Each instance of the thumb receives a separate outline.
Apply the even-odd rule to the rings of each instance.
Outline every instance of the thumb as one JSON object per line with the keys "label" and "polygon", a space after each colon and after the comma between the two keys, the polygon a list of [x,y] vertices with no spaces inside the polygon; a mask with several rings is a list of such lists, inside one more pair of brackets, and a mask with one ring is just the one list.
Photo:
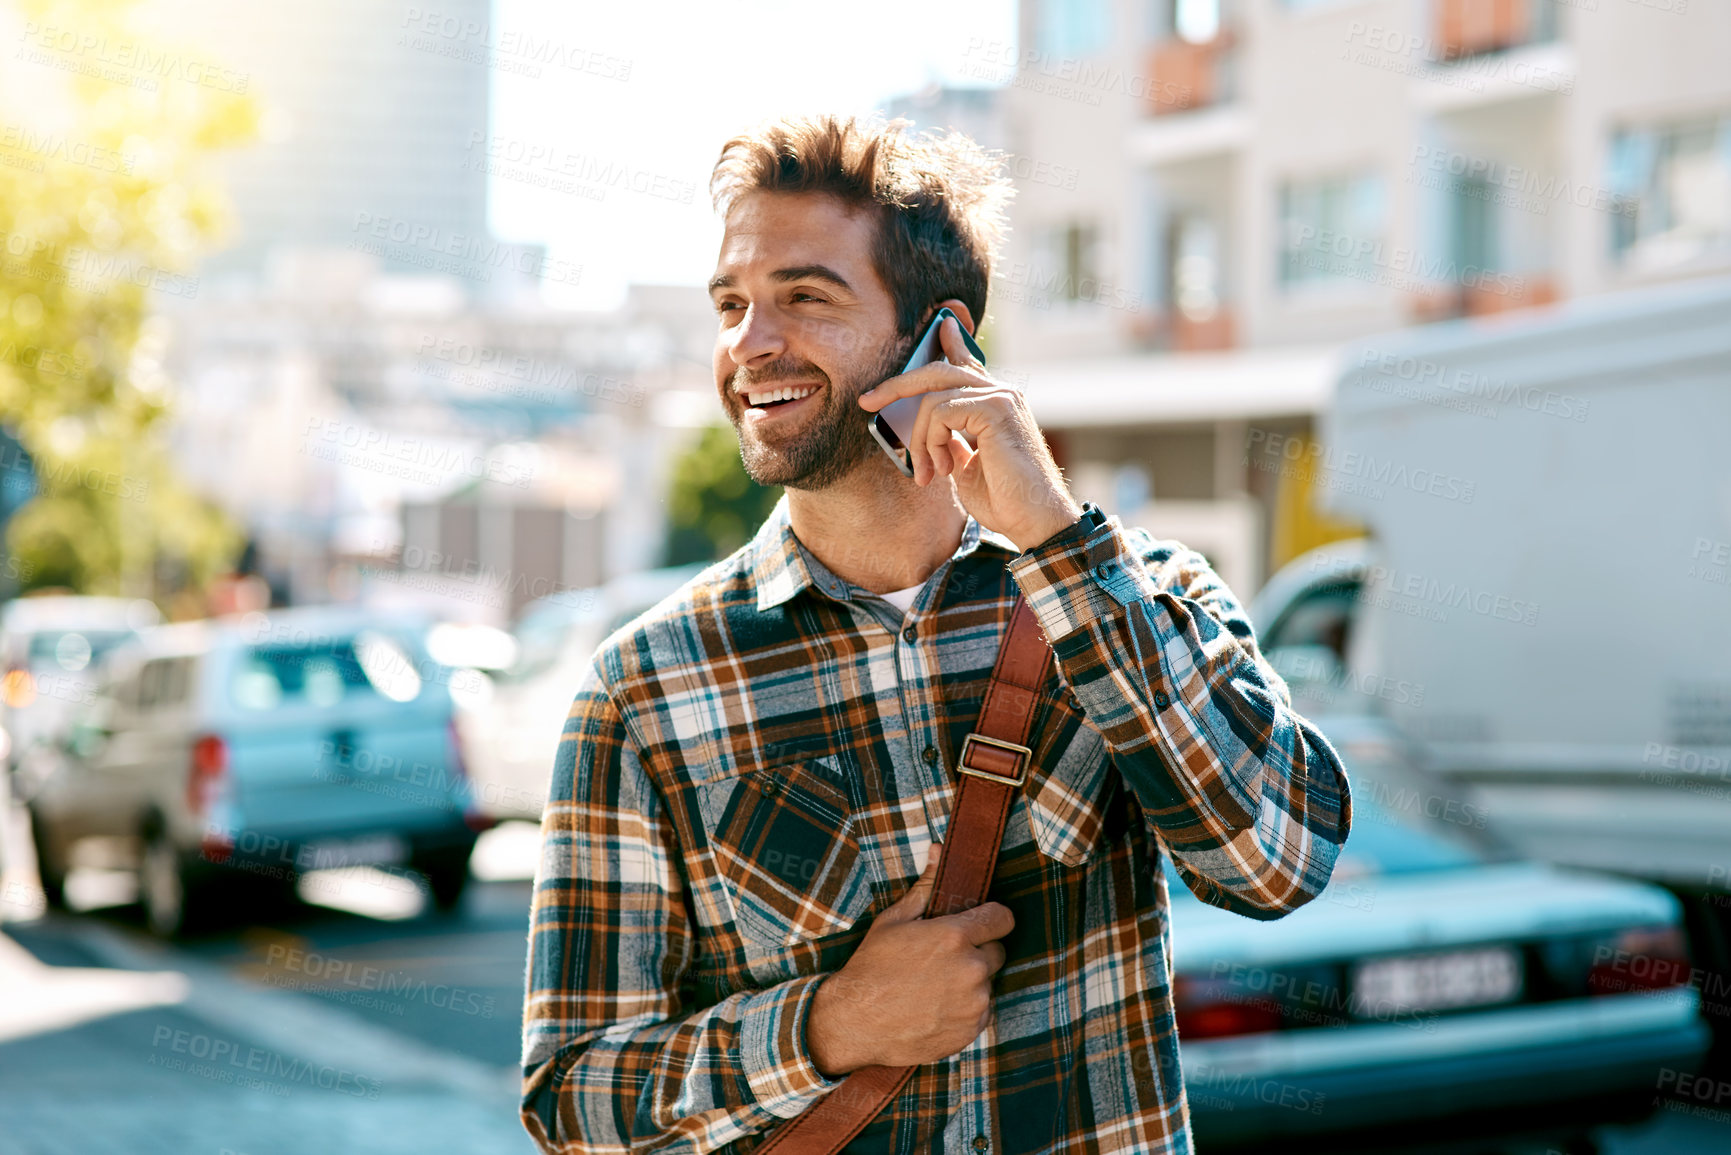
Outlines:
{"label": "thumb", "polygon": [[917,920],[923,915],[931,897],[941,856],[942,844],[934,842],[930,847],[925,868],[909,889],[879,915],[877,921],[902,922]]}

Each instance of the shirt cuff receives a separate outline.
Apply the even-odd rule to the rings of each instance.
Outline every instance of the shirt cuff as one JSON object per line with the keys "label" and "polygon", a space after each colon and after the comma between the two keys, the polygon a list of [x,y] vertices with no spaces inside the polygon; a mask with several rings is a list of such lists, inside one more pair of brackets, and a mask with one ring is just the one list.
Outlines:
{"label": "shirt cuff", "polygon": [[1095,511],[1012,560],[1008,567],[1051,644],[1132,603],[1148,600],[1157,592],[1143,565],[1140,554],[1130,547],[1118,517],[1103,518]]}
{"label": "shirt cuff", "polygon": [[808,1050],[805,1033],[810,1000],[826,973],[793,979],[746,998],[740,1019],[740,1055],[743,1072],[760,1108],[783,1119],[798,1117],[820,1097],[840,1084],[841,1080],[827,1078],[818,1070]]}

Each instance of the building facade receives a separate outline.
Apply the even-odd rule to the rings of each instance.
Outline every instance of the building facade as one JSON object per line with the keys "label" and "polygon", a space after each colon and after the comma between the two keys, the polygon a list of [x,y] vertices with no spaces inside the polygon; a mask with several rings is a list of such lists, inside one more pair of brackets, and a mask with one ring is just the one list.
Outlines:
{"label": "building facade", "polygon": [[1731,7],[1690,0],[1022,0],[1019,45],[981,48],[985,78],[1001,83],[1011,149],[1023,159],[1009,255],[995,278],[991,324],[1002,366],[1022,379],[1077,488],[1209,553],[1245,594],[1302,549],[1351,530],[1313,513],[1304,477],[1268,453],[1310,437],[1345,343],[1409,325],[1511,313],[1581,296],[1731,270],[1731,75],[1722,58],[1731,37]]}

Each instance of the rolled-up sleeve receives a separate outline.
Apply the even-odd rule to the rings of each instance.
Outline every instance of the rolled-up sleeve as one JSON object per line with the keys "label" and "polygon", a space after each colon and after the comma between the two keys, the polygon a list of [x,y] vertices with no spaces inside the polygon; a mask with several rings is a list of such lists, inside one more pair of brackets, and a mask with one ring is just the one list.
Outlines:
{"label": "rolled-up sleeve", "polygon": [[1202,556],[1173,542],[1157,542],[1141,530],[1125,530],[1115,517],[1096,527],[1086,518],[1016,558],[1009,568],[1053,646],[1062,675],[1103,737],[1150,825],[1171,852],[1180,877],[1203,901],[1256,918],[1276,918],[1304,904],[1325,888],[1352,823],[1350,791],[1340,760],[1322,733],[1292,710],[1289,690],[1259,652],[1247,614]]}
{"label": "rolled-up sleeve", "polygon": [[533,891],[523,1033],[522,1122],[538,1146],[547,1152],[710,1151],[799,1114],[838,1083],[819,1073],[805,1045],[805,1023],[812,993],[826,975],[808,975],[759,990],[736,992],[708,1006],[683,1006],[695,937],[672,824],[597,669],[592,668],[567,717],[542,822],[541,854]]}

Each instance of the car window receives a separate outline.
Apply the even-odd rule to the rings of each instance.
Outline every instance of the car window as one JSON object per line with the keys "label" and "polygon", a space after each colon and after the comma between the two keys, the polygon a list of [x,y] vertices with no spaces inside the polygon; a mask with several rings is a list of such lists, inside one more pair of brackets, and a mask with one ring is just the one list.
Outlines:
{"label": "car window", "polygon": [[109,651],[137,636],[133,631],[69,630],[55,630],[34,633],[29,640],[27,663],[32,669],[55,668],[71,672],[83,671],[100,661]]}
{"label": "car window", "polygon": [[329,707],[355,695],[379,695],[394,701],[409,701],[419,695],[422,682],[414,664],[400,645],[381,634],[365,634],[352,639],[327,640],[307,645],[259,645],[244,649],[230,676],[229,693],[235,704],[248,709],[267,710],[291,703]]}
{"label": "car window", "polygon": [[1278,649],[1322,648],[1333,652],[1337,661],[1345,660],[1361,584],[1357,579],[1346,579],[1308,590],[1291,604],[1259,640],[1263,653],[1271,655]]}
{"label": "car window", "polygon": [[148,661],[139,673],[136,705],[141,712],[169,708],[183,704],[187,696],[191,660],[187,658],[162,658]]}
{"label": "car window", "polygon": [[516,682],[530,679],[554,666],[559,659],[569,636],[580,618],[566,607],[554,606],[525,616],[512,631],[518,646],[517,660],[507,671],[501,671],[503,680]]}

